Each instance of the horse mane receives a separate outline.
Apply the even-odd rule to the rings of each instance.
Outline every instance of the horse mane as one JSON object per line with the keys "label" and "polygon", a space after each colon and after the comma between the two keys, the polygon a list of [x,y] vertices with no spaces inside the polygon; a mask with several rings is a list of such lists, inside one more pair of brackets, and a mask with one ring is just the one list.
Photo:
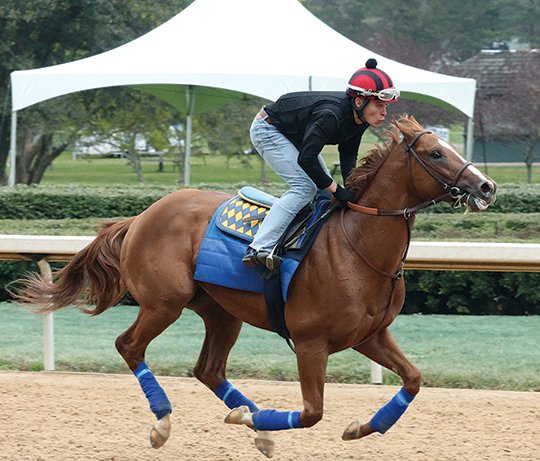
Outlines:
{"label": "horse mane", "polygon": [[400,116],[392,121],[393,125],[386,133],[388,138],[382,145],[376,144],[372,149],[367,152],[366,156],[361,159],[359,165],[351,172],[346,181],[347,188],[353,193],[357,199],[363,194],[366,188],[392,151],[396,148],[401,141],[403,137],[410,139],[415,134],[423,130],[423,128],[416,120],[413,116],[404,114]]}

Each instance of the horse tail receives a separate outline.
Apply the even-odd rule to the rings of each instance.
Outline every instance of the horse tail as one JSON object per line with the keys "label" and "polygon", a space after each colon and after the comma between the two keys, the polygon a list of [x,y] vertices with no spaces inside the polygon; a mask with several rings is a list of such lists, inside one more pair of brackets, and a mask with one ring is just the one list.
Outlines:
{"label": "horse tail", "polygon": [[[24,303],[30,303],[37,306],[32,310],[43,313],[52,312],[70,305],[75,305],[83,312],[90,315],[98,315],[119,302],[125,293],[126,289],[120,270],[120,252],[125,236],[135,217],[125,220],[103,224],[96,237],[92,242],[76,254],[68,264],[61,269],[53,273],[52,280],[32,272],[14,283],[23,285],[13,295],[16,301]],[[95,308],[88,308],[90,304],[95,304]]]}

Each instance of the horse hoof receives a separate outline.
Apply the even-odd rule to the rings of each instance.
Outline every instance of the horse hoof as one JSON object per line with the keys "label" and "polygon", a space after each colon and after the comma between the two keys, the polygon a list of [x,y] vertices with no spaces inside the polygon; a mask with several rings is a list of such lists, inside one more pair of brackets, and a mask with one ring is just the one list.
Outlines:
{"label": "horse hoof", "polygon": [[359,439],[374,432],[374,431],[369,425],[364,423],[360,420],[351,422],[345,430],[342,435],[342,440],[352,440]]}
{"label": "horse hoof", "polygon": [[170,417],[169,413],[155,423],[154,424],[150,432],[150,440],[151,446],[155,449],[162,447],[168,439],[170,435],[171,426]]}
{"label": "horse hoof", "polygon": [[249,407],[244,405],[234,409],[229,412],[225,418],[224,422],[230,424],[242,424],[246,425],[251,428],[253,428],[253,424],[251,411],[250,411]]}
{"label": "horse hoof", "polygon": [[268,458],[273,458],[275,451],[275,443],[272,439],[271,433],[267,431],[257,431],[257,436],[254,441],[256,447],[262,454]]}

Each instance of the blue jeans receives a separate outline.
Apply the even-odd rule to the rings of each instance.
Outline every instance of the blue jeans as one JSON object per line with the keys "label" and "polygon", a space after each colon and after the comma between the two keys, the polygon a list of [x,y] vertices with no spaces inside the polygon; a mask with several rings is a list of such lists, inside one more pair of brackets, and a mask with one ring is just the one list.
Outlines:
{"label": "blue jeans", "polygon": [[[251,126],[250,133],[251,140],[257,151],[268,165],[288,184],[289,188],[273,205],[260,227],[253,241],[250,246],[256,250],[272,250],[297,213],[314,199],[318,188],[305,172],[298,164],[299,151],[276,127],[268,123],[263,119],[254,119]],[[320,154],[319,161],[324,170],[331,176]]]}

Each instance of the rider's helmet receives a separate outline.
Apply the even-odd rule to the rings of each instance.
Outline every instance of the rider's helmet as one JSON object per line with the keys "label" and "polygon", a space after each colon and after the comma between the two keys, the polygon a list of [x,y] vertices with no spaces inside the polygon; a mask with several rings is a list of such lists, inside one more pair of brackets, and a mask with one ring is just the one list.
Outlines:
{"label": "rider's helmet", "polygon": [[386,102],[397,102],[401,91],[394,87],[393,82],[389,75],[380,69],[377,69],[377,61],[371,58],[366,61],[365,67],[359,69],[353,74],[349,80],[346,91],[347,95],[353,100],[359,96],[366,98],[360,108],[354,108],[360,114],[370,100],[380,100]]}

